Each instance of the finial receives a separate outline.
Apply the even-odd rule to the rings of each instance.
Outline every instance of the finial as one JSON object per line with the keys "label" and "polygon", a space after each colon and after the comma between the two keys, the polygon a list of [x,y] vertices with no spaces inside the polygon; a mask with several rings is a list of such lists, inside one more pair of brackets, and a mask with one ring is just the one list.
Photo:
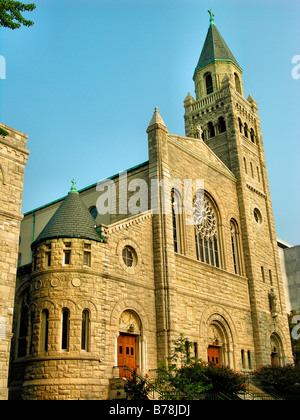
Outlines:
{"label": "finial", "polygon": [[152,118],[150,122],[147,131],[151,125],[159,124],[166,129],[166,126],[163,120],[160,115],[158,108],[159,107],[155,107],[154,113]]}
{"label": "finial", "polygon": [[75,186],[76,182],[74,179],[70,182],[72,182],[72,186],[70,190],[70,193],[77,193],[78,195],[78,192]]}
{"label": "finial", "polygon": [[210,24],[214,24],[214,15],[211,8],[210,10],[209,8],[208,12],[210,15]]}

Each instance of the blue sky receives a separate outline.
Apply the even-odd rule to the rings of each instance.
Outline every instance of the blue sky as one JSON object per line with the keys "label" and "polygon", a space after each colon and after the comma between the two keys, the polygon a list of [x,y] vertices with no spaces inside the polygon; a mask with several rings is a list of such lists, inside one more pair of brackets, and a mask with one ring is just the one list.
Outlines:
{"label": "blue sky", "polygon": [[147,129],[156,105],[170,132],[184,136],[183,101],[189,91],[194,95],[193,75],[209,25],[208,9],[212,8],[215,15],[215,23],[243,70],[244,96],[251,95],[258,103],[277,234],[282,239],[294,245],[300,244],[299,200],[299,106],[300,80],[292,78],[292,58],[300,53],[300,0],[40,0],[36,0],[36,10],[25,15],[36,23],[33,27],[14,30],[0,28],[0,54],[6,59],[6,79],[0,80],[0,120],[5,124],[27,134],[30,154],[25,174],[23,201],[23,213],[65,195],[70,189],[72,177],[76,179],[78,190],[102,179],[148,160]]}

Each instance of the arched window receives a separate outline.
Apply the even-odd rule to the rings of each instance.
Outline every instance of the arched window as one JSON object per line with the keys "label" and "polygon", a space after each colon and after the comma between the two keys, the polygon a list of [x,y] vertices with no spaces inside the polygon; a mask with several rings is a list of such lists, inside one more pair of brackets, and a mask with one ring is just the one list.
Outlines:
{"label": "arched window", "polygon": [[231,241],[232,247],[232,251],[234,270],[235,274],[241,275],[241,267],[239,255],[240,253],[239,246],[239,242],[238,227],[236,221],[233,219],[231,219],[230,224]]}
{"label": "arched window", "polygon": [[20,320],[19,328],[18,341],[18,357],[23,357],[27,356],[28,348],[28,338],[29,316],[29,312],[28,307],[26,301],[26,297],[24,297],[21,309]]}
{"label": "arched window", "polygon": [[181,241],[181,235],[182,225],[181,221],[182,209],[182,204],[181,197],[179,193],[179,192],[174,189],[172,189],[171,194],[172,216],[173,238],[174,247],[174,251],[180,253],[182,252]]}
{"label": "arched window", "polygon": [[218,222],[216,211],[215,207],[210,199],[202,193],[197,192],[194,202],[195,211],[194,215],[195,227],[195,237],[196,253],[197,259],[208,264],[220,267],[221,265],[219,254],[219,245]]}
{"label": "arched window", "polygon": [[242,349],[241,352],[241,359],[242,363],[242,367],[244,370],[246,366],[245,363],[245,358],[244,349]]}
{"label": "arched window", "polygon": [[252,162],[250,162],[251,176],[254,177],[253,166]]}
{"label": "arched window", "polygon": [[46,309],[45,308],[42,312],[41,317],[41,328],[40,347],[40,351],[43,352],[47,351],[48,349],[48,340],[49,320],[49,311]]}
{"label": "arched window", "polygon": [[247,174],[248,173],[247,168],[247,164],[246,159],[247,158],[243,157],[244,165],[245,173]]}
{"label": "arched window", "polygon": [[213,84],[212,77],[210,73],[208,73],[205,78],[206,89],[207,95],[213,93]]}
{"label": "arched window", "polygon": [[215,136],[215,130],[214,126],[212,122],[208,122],[208,137],[211,138]]}
{"label": "arched window", "polygon": [[238,118],[239,126],[240,133],[243,133],[243,124],[240,118]]}
{"label": "arched window", "polygon": [[225,121],[223,117],[219,117],[218,121],[218,125],[219,133],[227,132],[226,131],[226,125]]}
{"label": "arched window", "polygon": [[242,93],[241,90],[241,85],[240,80],[237,74],[235,73],[234,72],[235,83],[235,87],[236,91],[240,94]]}
{"label": "arched window", "polygon": [[89,332],[90,316],[89,312],[86,308],[82,313],[82,323],[81,342],[81,349],[84,350],[88,351],[89,347]]}
{"label": "arched window", "polygon": [[252,367],[251,354],[250,350],[247,351],[248,361],[248,369],[250,369],[251,371]]}
{"label": "arched window", "polygon": [[61,346],[62,350],[69,350],[69,338],[70,318],[70,313],[69,309],[65,308],[63,308],[62,313],[62,329]]}
{"label": "arched window", "polygon": [[255,143],[255,134],[253,128],[251,128],[250,131],[250,137],[252,142]]}
{"label": "arched window", "polygon": [[248,126],[246,122],[244,125],[244,133],[245,137],[249,138],[248,137]]}

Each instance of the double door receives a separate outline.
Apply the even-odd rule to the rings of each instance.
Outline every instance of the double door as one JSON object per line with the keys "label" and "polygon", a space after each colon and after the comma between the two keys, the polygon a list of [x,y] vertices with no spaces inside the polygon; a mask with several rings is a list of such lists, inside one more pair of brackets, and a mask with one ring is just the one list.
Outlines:
{"label": "double door", "polygon": [[217,366],[220,366],[220,348],[216,346],[209,346],[207,350],[207,352],[208,362],[213,364]]}
{"label": "double door", "polygon": [[127,334],[120,334],[118,338],[118,355],[119,377],[131,376],[122,368],[123,365],[127,366],[132,369],[136,369],[136,336]]}

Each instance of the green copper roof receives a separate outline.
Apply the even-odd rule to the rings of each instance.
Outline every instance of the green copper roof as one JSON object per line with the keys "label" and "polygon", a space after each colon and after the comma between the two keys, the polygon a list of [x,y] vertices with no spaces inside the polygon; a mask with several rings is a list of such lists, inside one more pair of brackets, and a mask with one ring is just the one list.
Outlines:
{"label": "green copper roof", "polygon": [[100,235],[96,229],[95,221],[88,210],[77,191],[75,186],[75,182],[73,179],[71,190],[47,224],[33,243],[36,244],[47,239],[60,238],[78,238],[94,240],[99,242],[102,241]]}
{"label": "green copper roof", "polygon": [[210,10],[210,25],[208,31],[202,51],[197,65],[195,69],[195,73],[199,69],[215,61],[227,61],[231,62],[235,65],[242,71],[238,63],[220,33],[215,24],[213,17],[214,16]]}

